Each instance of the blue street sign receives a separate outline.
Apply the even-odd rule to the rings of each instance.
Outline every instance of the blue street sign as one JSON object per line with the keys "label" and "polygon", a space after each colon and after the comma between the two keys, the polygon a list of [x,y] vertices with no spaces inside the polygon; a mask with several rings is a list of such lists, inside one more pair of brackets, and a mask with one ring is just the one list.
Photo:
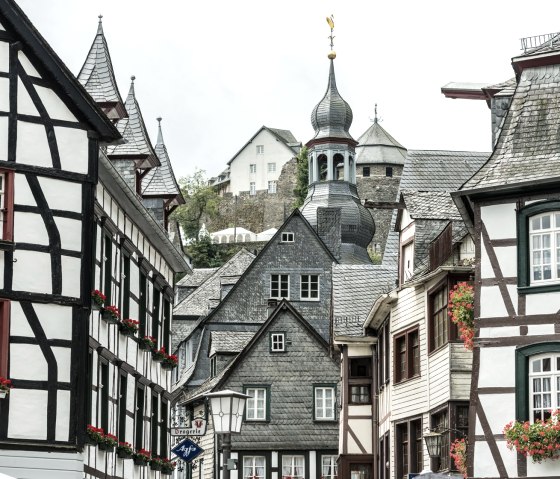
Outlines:
{"label": "blue street sign", "polygon": [[190,462],[202,453],[203,449],[189,439],[185,439],[180,443],[173,448],[172,452],[185,462]]}

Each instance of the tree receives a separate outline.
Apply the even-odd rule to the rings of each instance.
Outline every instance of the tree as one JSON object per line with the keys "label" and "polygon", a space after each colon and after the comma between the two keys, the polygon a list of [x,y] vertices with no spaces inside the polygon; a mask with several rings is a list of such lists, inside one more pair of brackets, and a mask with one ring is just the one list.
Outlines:
{"label": "tree", "polygon": [[209,268],[221,266],[224,262],[222,256],[219,246],[217,244],[213,244],[209,236],[203,236],[192,241],[187,245],[186,250],[189,255],[192,259],[194,268]]}
{"label": "tree", "polygon": [[302,206],[307,196],[309,175],[308,170],[308,152],[307,147],[304,146],[300,151],[296,157],[297,166],[296,171],[296,186],[293,192],[295,197],[294,204],[293,203],[294,208],[298,208]]}
{"label": "tree", "polygon": [[178,181],[186,203],[178,207],[174,213],[174,218],[178,221],[184,232],[186,239],[197,239],[199,231],[205,218],[212,219],[218,217],[218,209],[221,199],[219,195],[212,187],[208,185],[204,170],[196,169],[194,174],[185,176]]}

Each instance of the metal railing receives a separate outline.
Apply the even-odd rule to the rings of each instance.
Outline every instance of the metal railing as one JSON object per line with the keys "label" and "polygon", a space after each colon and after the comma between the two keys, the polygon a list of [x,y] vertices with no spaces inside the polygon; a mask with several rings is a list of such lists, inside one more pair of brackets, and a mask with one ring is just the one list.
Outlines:
{"label": "metal railing", "polygon": [[560,33],[552,33],[546,34],[536,36],[521,38],[521,49],[526,53],[527,51],[540,46],[544,46],[546,43],[550,43],[550,46],[552,46],[553,40],[560,35]]}

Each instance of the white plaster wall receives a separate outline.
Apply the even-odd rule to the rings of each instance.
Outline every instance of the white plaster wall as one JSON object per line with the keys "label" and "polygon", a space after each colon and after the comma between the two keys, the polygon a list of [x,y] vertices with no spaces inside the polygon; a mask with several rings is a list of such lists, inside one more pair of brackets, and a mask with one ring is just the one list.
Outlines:
{"label": "white plaster wall", "polygon": [[515,394],[480,394],[479,399],[481,404],[484,409],[487,419],[493,434],[503,434],[503,430],[506,424],[515,419]]}
{"label": "white plaster wall", "polygon": [[474,477],[484,478],[485,477],[499,477],[499,476],[493,457],[487,443],[477,440],[475,448],[474,475]]}
{"label": "white plaster wall", "polygon": [[540,325],[529,325],[528,328],[528,335],[550,335],[555,334],[554,329],[554,325],[552,324],[542,324]]}
{"label": "white plaster wall", "polygon": [[[29,115],[39,117],[40,115],[31,98],[28,92],[21,79],[18,79],[17,92],[17,108],[19,114]],[[45,129],[43,125],[39,125],[43,132],[43,136],[46,136]]]}
{"label": "white plaster wall", "polygon": [[73,115],[64,103],[52,89],[39,86],[36,85],[35,88],[45,108],[51,119],[61,120],[75,122],[77,121],[76,117]]}
{"label": "white plaster wall", "polygon": [[550,293],[530,294],[526,295],[526,315],[544,314],[555,314],[560,308],[560,292],[552,292]]}
{"label": "white plaster wall", "polygon": [[21,51],[19,51],[18,54],[18,59],[27,74],[27,75],[32,76],[39,78],[43,78],[41,76],[34,67],[26,55]]}
{"label": "white plaster wall", "polygon": [[31,439],[46,440],[47,434],[47,405],[48,395],[47,391],[27,389],[27,390],[14,388],[10,393],[10,402],[8,432],[8,438],[15,439]]}
{"label": "white plaster wall", "polygon": [[50,208],[53,209],[65,210],[80,213],[82,213],[82,185],[79,183],[74,183],[62,180],[52,178],[40,177],[39,182]]}
{"label": "white plaster wall", "polygon": [[[10,112],[9,91],[9,78],[0,78],[0,111],[6,112]],[[6,45],[3,42],[2,45]]]}
{"label": "white plaster wall", "polygon": [[49,245],[49,237],[43,220],[40,214],[15,211],[14,216],[14,241],[19,242],[32,243],[40,245]]}
{"label": "white plaster wall", "polygon": [[60,127],[54,127],[61,164],[62,169],[69,171],[85,174],[88,172],[88,143],[87,132],[83,130]]}
{"label": "white plaster wall", "polygon": [[57,415],[55,435],[55,440],[62,441],[68,441],[69,437],[70,413],[70,401],[71,403],[70,391],[59,391],[57,393]]}
{"label": "white plaster wall", "polygon": [[8,151],[8,117],[0,117],[0,161],[7,161]]}
{"label": "white plaster wall", "polygon": [[55,222],[60,233],[61,241],[61,248],[76,251],[82,251],[82,223],[81,221],[68,218],[59,217],[55,217]]}
{"label": "white plaster wall", "polygon": [[63,453],[36,451],[20,450],[0,450],[0,472],[15,477],[25,479],[81,479],[84,477],[83,468],[84,454],[73,452]]}
{"label": "white plaster wall", "polygon": [[[72,340],[72,307],[63,306],[52,304],[34,303],[34,308],[38,316],[46,335],[50,339],[59,339]],[[18,308],[21,312],[22,316],[23,314],[20,308]],[[27,322],[25,318],[22,319]]]}
{"label": "white plaster wall", "polygon": [[517,246],[508,246],[506,247],[493,247],[500,266],[500,268],[504,277],[517,277]]}
{"label": "white plaster wall", "polygon": [[[0,42],[0,71],[3,72],[8,73],[9,71],[9,43],[7,42]],[[4,30],[4,27],[0,27],[1,30]]]}
{"label": "white plaster wall", "polygon": [[[38,345],[20,344],[11,344],[9,353],[10,359],[10,377],[16,379],[23,378],[27,380],[48,381],[48,366],[42,351]],[[14,402],[11,399],[10,403]]]}
{"label": "white plaster wall", "polygon": [[19,204],[32,206],[36,206],[36,202],[29,187],[27,180],[24,174],[16,173],[14,176],[14,200],[15,204]]}
{"label": "white plaster wall", "polygon": [[16,154],[18,163],[39,166],[49,168],[53,166],[45,129],[43,125],[29,123],[22,121],[17,121],[17,150]]}
{"label": "white plaster wall", "polygon": [[[371,420],[357,419],[348,419],[348,426],[352,431],[362,446],[366,449],[367,453],[372,453],[372,424]],[[353,435],[347,434],[347,440],[348,454],[363,454],[361,449],[354,439]]]}
{"label": "white plaster wall", "polygon": [[489,347],[480,349],[480,368],[478,388],[489,387],[515,387],[515,370],[510,366],[514,363],[515,347]]}
{"label": "white plaster wall", "polygon": [[81,283],[80,279],[81,267],[81,258],[77,258],[66,256],[61,256],[62,270],[62,295],[72,297],[80,297],[80,291]]}
{"label": "white plaster wall", "polygon": [[506,327],[485,327],[480,330],[480,337],[483,338],[510,337],[514,337],[519,335],[519,326],[508,326]]}
{"label": "white plaster wall", "polygon": [[24,291],[40,293],[52,293],[51,266],[50,254],[30,251],[16,250],[13,257],[18,261],[13,263],[13,290],[18,291]]}
{"label": "white plaster wall", "polygon": [[484,243],[481,240],[481,260],[480,258],[481,266],[481,278],[495,278],[494,272],[489,259]]}
{"label": "white plaster wall", "polygon": [[481,318],[488,317],[503,317],[508,316],[500,290],[498,286],[483,286],[481,289],[480,312]]}
{"label": "white plaster wall", "polygon": [[560,477],[560,464],[559,460],[546,460],[541,463],[534,463],[531,459],[527,459],[527,477]]}
{"label": "white plaster wall", "polygon": [[[283,165],[296,155],[283,143],[279,141],[268,131],[262,130],[237,156],[232,162],[230,166],[230,189],[233,194],[237,195],[242,191],[249,191],[250,186],[250,182],[254,181],[256,185],[256,190],[268,190],[268,181],[277,181],[280,175]],[[268,174],[268,163],[276,163],[276,171]],[[257,154],[257,145],[264,145],[264,154],[260,155]],[[256,174],[250,174],[250,164],[256,164]]]}
{"label": "white plaster wall", "polygon": [[481,207],[481,218],[486,228],[491,239],[497,239],[516,238],[516,214],[515,210],[516,206],[515,202],[510,203],[485,206]]}

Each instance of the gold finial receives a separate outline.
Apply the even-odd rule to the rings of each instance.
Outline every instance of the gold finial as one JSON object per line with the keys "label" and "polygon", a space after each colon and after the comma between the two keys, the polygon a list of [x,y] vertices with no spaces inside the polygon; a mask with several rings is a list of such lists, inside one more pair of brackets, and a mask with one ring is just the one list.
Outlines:
{"label": "gold finial", "polygon": [[326,20],[330,28],[330,36],[328,37],[330,40],[330,44],[331,50],[328,55],[328,58],[332,60],[336,58],[336,53],[333,49],[334,45],[334,40],[335,36],[333,35],[334,25],[334,15],[330,15],[332,16],[326,18]]}

